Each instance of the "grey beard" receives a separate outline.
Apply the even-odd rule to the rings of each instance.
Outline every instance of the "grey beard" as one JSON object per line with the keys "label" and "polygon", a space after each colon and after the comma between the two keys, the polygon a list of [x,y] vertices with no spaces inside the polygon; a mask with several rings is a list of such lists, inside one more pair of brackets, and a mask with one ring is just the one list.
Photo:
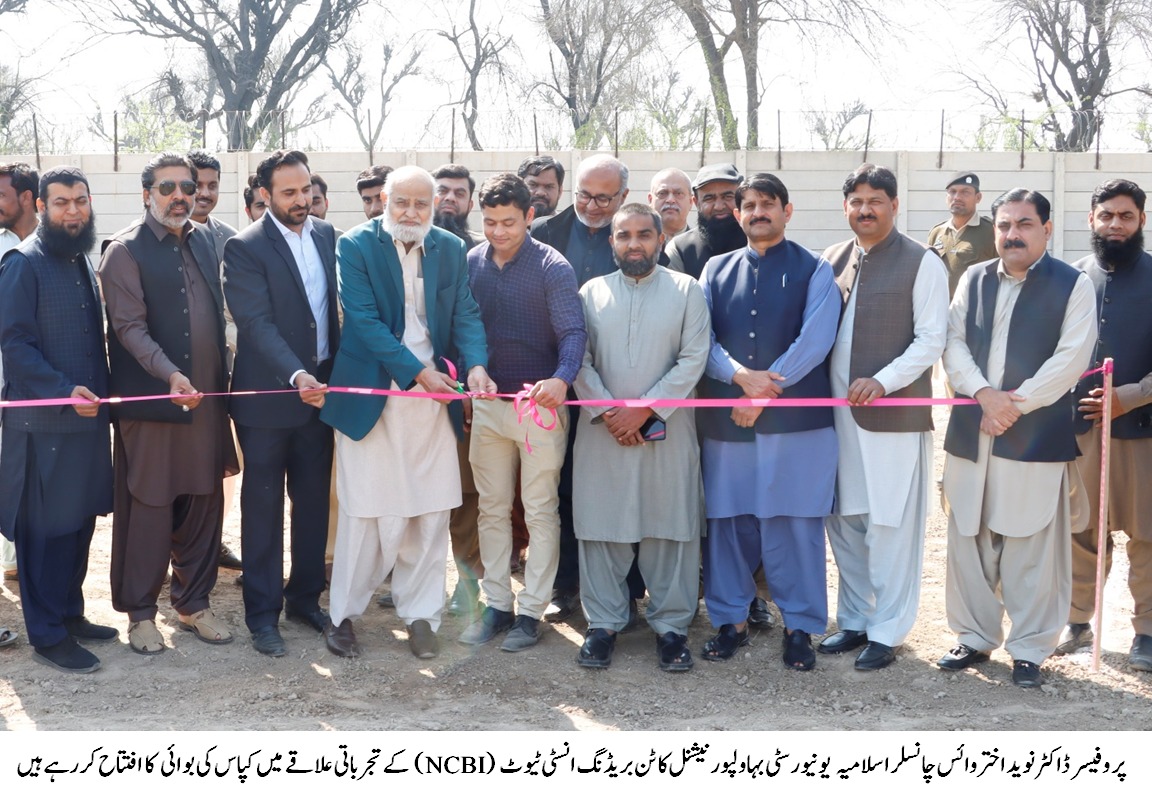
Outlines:
{"label": "grey beard", "polygon": [[389,212],[385,211],[381,218],[386,231],[396,240],[408,244],[414,244],[421,243],[430,231],[432,226],[431,222],[417,226],[400,225],[394,222]]}

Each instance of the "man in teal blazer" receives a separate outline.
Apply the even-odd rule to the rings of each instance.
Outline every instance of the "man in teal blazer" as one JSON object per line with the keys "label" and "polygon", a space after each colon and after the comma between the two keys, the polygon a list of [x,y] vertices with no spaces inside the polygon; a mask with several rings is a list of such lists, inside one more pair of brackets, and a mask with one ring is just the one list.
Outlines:
{"label": "man in teal blazer", "polygon": [[[340,656],[356,656],[360,652],[350,620],[361,615],[377,587],[390,571],[397,613],[408,625],[411,651],[421,658],[436,656],[436,636],[443,604],[449,511],[461,502],[456,442],[464,429],[464,405],[459,399],[446,403],[435,399],[329,393],[320,418],[336,429],[337,489],[340,506],[331,591],[332,626],[326,636],[329,649]],[[479,310],[469,290],[464,246],[458,238],[432,226],[433,179],[424,169],[406,166],[394,172],[384,186],[385,213],[343,235],[338,244],[338,267],[345,326],[329,385],[406,391],[454,395],[460,383],[447,373],[450,359],[466,372],[468,390],[490,394],[496,389],[486,373],[487,347]]]}

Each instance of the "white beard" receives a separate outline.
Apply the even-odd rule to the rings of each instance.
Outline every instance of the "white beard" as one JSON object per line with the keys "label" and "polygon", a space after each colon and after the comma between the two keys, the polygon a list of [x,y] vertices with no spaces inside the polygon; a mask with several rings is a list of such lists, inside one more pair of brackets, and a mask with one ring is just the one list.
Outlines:
{"label": "white beard", "polygon": [[155,220],[165,227],[172,230],[178,230],[184,227],[191,217],[191,208],[185,217],[180,218],[169,216],[161,212],[158,207],[153,201],[149,200],[148,206],[148,210]]}
{"label": "white beard", "polygon": [[586,216],[580,208],[574,204],[574,208],[577,218],[587,227],[591,229],[596,230],[606,227],[612,223],[612,215],[610,215],[596,223],[590,222]]}
{"label": "white beard", "polygon": [[427,223],[416,226],[398,224],[393,219],[387,208],[382,216],[382,222],[386,231],[396,240],[408,244],[414,244],[421,243],[431,230],[432,222],[431,217]]}

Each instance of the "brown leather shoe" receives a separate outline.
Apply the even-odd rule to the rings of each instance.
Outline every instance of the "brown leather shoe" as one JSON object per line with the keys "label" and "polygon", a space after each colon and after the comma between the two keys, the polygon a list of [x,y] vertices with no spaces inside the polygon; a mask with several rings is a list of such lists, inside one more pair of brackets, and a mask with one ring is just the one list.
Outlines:
{"label": "brown leather shoe", "polygon": [[349,619],[345,619],[337,626],[330,623],[324,630],[325,642],[330,652],[344,658],[356,658],[360,655],[360,651],[352,623]]}
{"label": "brown leather shoe", "polygon": [[436,658],[438,652],[438,638],[426,620],[417,620],[407,627],[410,649],[417,658],[424,659]]}

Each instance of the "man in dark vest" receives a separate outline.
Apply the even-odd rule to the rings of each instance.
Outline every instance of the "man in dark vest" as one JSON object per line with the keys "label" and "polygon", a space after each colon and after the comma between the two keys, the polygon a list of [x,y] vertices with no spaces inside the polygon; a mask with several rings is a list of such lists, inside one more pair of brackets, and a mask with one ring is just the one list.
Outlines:
{"label": "man in dark vest", "polygon": [[114,450],[115,492],[111,578],[113,606],[129,616],[129,645],[137,654],[159,654],[166,646],[156,626],[157,601],[170,562],[172,570],[170,596],[179,628],[212,645],[232,642],[231,630],[209,607],[209,596],[216,582],[223,513],[223,478],[239,471],[224,398],[203,398],[201,394],[226,392],[228,378],[219,259],[212,236],[191,220],[198,175],[190,160],[182,154],[162,153],[153,158],[141,173],[145,216],[106,241],[99,273],[107,306],[111,391],[116,396],[171,395],[171,399],[124,403],[117,406]]}
{"label": "man in dark vest", "polygon": [[843,187],[845,213],[855,238],[828,248],[824,254],[833,266],[845,305],[830,362],[833,396],[847,399],[852,406],[833,408],[839,455],[835,513],[827,520],[827,532],[840,574],[837,613],[839,631],[822,641],[819,652],[836,655],[867,644],[854,663],[857,670],[875,670],[889,665],[914,623],[918,606],[928,493],[932,475],[932,423],[930,406],[869,407],[879,397],[931,397],[931,368],[945,347],[948,308],[947,273],[937,254],[895,229],[898,202],[896,178],[889,169],[865,164],[849,175]]}
{"label": "man in dark vest", "polygon": [[671,239],[666,246],[669,268],[686,273],[695,278],[699,277],[707,260],[713,256],[744,248],[747,242],[744,232],[734,214],[736,190],[744,180],[734,164],[709,164],[701,168],[692,184],[692,201],[697,210],[697,227]]}
{"label": "man in dark vest", "polygon": [[[1077,455],[1072,390],[1088,365],[1096,339],[1095,298],[1088,277],[1045,253],[1052,230],[1049,200],[1035,191],[1014,188],[991,205],[999,258],[967,269],[950,310],[944,366],[957,395],[976,398],[978,405],[954,407],[948,426],[943,488],[949,514],[946,607],[950,627],[957,635],[959,643],[936,663],[943,669],[959,670],[985,660],[1002,643],[1014,661],[1011,681],[1021,687],[1041,686],[1040,664],[1052,653],[1069,610],[1071,592],[1070,559],[1074,513],[1085,519],[1086,502],[1073,509],[1070,494],[1084,489],[1074,461]],[[1006,611],[1012,627],[1004,641],[1002,622]]]}
{"label": "man in dark vest", "polygon": [[[794,670],[810,670],[816,662],[809,635],[823,633],[827,625],[824,519],[831,511],[836,473],[837,447],[831,408],[766,408],[749,407],[697,409],[695,418],[702,437],[702,459],[708,528],[704,556],[705,603],[718,634],[703,647],[705,660],[727,659],[749,641],[747,623],[756,588],[752,573],[763,562],[766,579],[785,623],[783,663]],[[786,187],[775,175],[763,173],[751,177],[736,193],[736,215],[749,240],[749,247],[712,258],[705,266],[701,280],[712,317],[713,340],[706,373],[697,388],[702,398],[829,397],[830,391],[827,358],[836,335],[841,303],[830,264],[783,236],[793,210]]]}
{"label": "man in dark vest", "polygon": [[[1125,531],[1130,565],[1128,581],[1134,604],[1133,626],[1135,633],[1128,664],[1136,670],[1152,671],[1152,508],[1152,488],[1147,483],[1147,475],[1152,466],[1152,310],[1152,256],[1144,251],[1145,192],[1130,180],[1116,179],[1101,184],[1092,195],[1089,218],[1094,252],[1072,265],[1086,274],[1096,290],[1099,339],[1090,368],[1098,368],[1106,357],[1114,358],[1110,464],[1109,529]],[[1102,403],[1101,374],[1082,379],[1075,394],[1080,409],[1076,427],[1081,454],[1077,460],[1091,504],[1088,529],[1072,535],[1072,602],[1069,620],[1056,653],[1068,653],[1092,642],[1090,623],[1095,607]],[[1112,540],[1108,537],[1106,568],[1110,567]]]}
{"label": "man in dark vest", "polygon": [[86,254],[96,240],[87,179],[79,169],[59,166],[41,175],[38,186],[39,230],[4,256],[0,274],[0,332],[6,381],[3,398],[13,401],[59,398],[77,398],[77,405],[4,409],[2,452],[0,459],[0,532],[15,544],[21,576],[21,605],[35,661],[68,673],[89,673],[101,667],[99,659],[76,642],[114,642],[118,630],[90,623],[84,616],[83,588],[96,515],[108,513],[113,503],[107,408],[91,402],[108,395],[108,378],[97,287]]}

